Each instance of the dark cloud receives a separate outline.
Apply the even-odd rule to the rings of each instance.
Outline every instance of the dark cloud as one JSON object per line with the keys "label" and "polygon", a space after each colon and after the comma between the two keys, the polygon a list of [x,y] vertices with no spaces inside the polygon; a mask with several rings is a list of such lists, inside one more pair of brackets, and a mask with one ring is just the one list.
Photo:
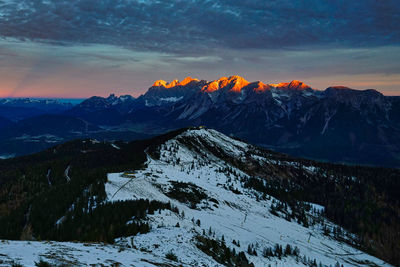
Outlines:
{"label": "dark cloud", "polygon": [[382,45],[396,45],[400,43],[400,4],[398,0],[356,0],[352,1],[336,0],[326,1],[316,0],[295,1],[291,0],[251,0],[213,0],[181,0],[145,1],[123,0],[99,0],[95,1],[83,0],[54,1],[44,0],[0,0],[0,36],[43,41],[63,44],[90,43],[116,45],[132,49],[185,54],[194,54],[224,47],[232,49],[255,49],[298,48],[310,46],[368,47]]}

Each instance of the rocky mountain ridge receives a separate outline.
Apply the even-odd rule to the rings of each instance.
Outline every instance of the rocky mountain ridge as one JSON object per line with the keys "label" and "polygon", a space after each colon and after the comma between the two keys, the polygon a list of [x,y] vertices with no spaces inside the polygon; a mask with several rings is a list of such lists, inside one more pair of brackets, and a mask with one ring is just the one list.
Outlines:
{"label": "rocky mountain ridge", "polygon": [[[139,97],[123,101],[126,97],[91,98],[73,109],[75,115],[92,122],[117,125],[122,123],[130,125],[135,129],[139,126],[147,131],[154,129],[162,129],[167,130],[181,127],[204,125],[215,128],[224,133],[233,135],[258,145],[271,148],[294,155],[339,162],[344,162],[390,166],[400,166],[400,97],[385,96],[374,89],[356,90],[340,86],[329,87],[323,91],[317,90],[302,82],[295,80],[287,83],[265,84],[260,81],[250,82],[236,75],[211,81],[200,80],[189,77],[180,82],[176,80],[169,82],[161,80],[155,82],[146,93]],[[104,102],[102,107],[95,104],[100,100]]]}
{"label": "rocky mountain ridge", "polygon": [[[181,81],[176,80],[169,82],[158,80],[142,95],[136,98],[129,95],[119,96],[112,94],[108,97],[92,97],[73,107],[60,113],[60,121],[65,116],[72,117],[96,126],[98,130],[88,134],[103,137],[110,140],[116,139],[131,140],[130,136],[141,134],[149,136],[184,127],[205,125],[216,129],[228,135],[232,135],[257,145],[298,156],[334,162],[392,167],[400,167],[400,97],[386,96],[373,89],[356,90],[341,86],[332,86],[322,91],[296,80],[290,82],[274,84],[267,84],[260,81],[250,82],[242,77],[236,75],[209,81],[188,77]],[[28,147],[24,144],[19,145],[19,140],[0,140],[0,146],[4,149],[3,154],[15,154],[16,150],[23,151]],[[16,132],[17,136],[25,136],[17,129],[26,129],[25,125],[29,121],[21,120],[18,125],[3,123],[3,131]],[[48,136],[41,126],[49,124],[45,117],[37,120],[37,126],[30,124],[29,127],[37,128],[35,136]],[[55,140],[66,140],[58,134],[55,139],[43,143],[40,147],[46,147]],[[28,113],[23,106],[24,114],[35,114],[30,108]],[[30,149],[27,153],[38,151]],[[126,135],[130,132],[135,135]],[[2,142],[8,145],[1,146]]]}

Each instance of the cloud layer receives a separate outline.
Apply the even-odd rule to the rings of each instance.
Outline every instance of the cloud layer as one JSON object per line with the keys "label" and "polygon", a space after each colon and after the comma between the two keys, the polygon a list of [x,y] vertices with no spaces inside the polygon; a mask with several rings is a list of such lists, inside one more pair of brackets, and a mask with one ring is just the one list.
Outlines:
{"label": "cloud layer", "polygon": [[109,0],[90,1],[86,0],[51,1],[46,0],[0,0],[0,36],[60,43],[88,43],[116,45],[132,49],[172,53],[193,54],[223,47],[234,49],[260,49],[293,48],[309,46],[326,46],[367,47],[400,43],[400,5],[398,0],[356,0],[352,1],[334,0],[329,1],[313,0],[296,1],[290,0],[243,0],[239,1],[225,0],[165,0],[161,1]]}
{"label": "cloud layer", "polygon": [[375,88],[387,94],[400,95],[400,0],[203,0],[56,0],[0,0],[0,97],[15,96],[44,96],[85,97],[93,95],[106,95],[111,92],[137,95],[144,92],[156,79],[170,80],[190,76],[211,80],[236,74],[245,76],[249,80],[261,80],[268,83],[300,79],[318,89],[340,84],[360,89]]}
{"label": "cloud layer", "polygon": [[0,41],[0,97],[42,96],[53,97],[89,97],[93,95],[106,96],[112,92],[118,94],[131,94],[137,96],[142,93],[157,79],[172,80],[176,78],[181,80],[187,76],[210,80],[235,74],[241,75],[251,81],[260,80],[266,83],[286,82],[295,79],[303,80],[314,88],[323,89],[332,85],[344,85],[359,89],[375,88],[386,94],[400,94],[400,66],[400,47],[391,46],[386,47],[350,49],[346,48],[334,49],[294,50],[290,51],[280,50],[242,50],[224,49],[219,55],[209,56],[194,56],[176,55],[154,52],[140,52],[109,45],[85,45],[63,46],[24,41]]}

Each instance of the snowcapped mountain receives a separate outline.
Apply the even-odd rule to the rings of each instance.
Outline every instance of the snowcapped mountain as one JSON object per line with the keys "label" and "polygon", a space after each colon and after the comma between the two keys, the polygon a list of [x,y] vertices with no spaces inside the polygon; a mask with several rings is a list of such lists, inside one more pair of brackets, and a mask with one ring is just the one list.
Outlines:
{"label": "snowcapped mountain", "polygon": [[72,106],[73,104],[69,102],[61,101],[58,99],[46,99],[26,98],[1,98],[0,101],[0,105],[8,106],[12,106],[37,107],[41,107],[46,106],[49,108],[59,107],[63,106],[68,108]]}
{"label": "snowcapped mountain", "polygon": [[[352,182],[362,181],[363,176],[350,176],[342,171],[340,176],[326,165],[311,161],[297,160],[282,154],[258,148],[213,130],[200,127],[179,131],[144,142],[102,144],[93,140],[80,144],[75,142],[66,154],[77,159],[67,161],[66,169],[57,177],[57,168],[46,164],[47,173],[53,173],[50,186],[46,194],[50,199],[52,188],[74,186],[79,182],[85,181],[80,164],[90,173],[96,153],[104,154],[102,168],[112,163],[112,169],[116,169],[116,163],[126,166],[124,171],[108,173],[104,186],[105,196],[92,195],[101,180],[93,180],[91,185],[83,186],[83,193],[70,205],[41,202],[41,205],[55,205],[56,210],[62,210],[61,205],[66,207],[64,215],[56,217],[50,209],[46,209],[54,220],[49,224],[40,218],[35,203],[31,203],[23,231],[30,228],[30,235],[36,236],[37,227],[44,225],[56,228],[43,231],[55,236],[66,234],[66,240],[73,239],[83,226],[96,225],[96,210],[145,199],[149,203],[169,203],[166,207],[154,210],[150,208],[145,216],[125,208],[124,213],[132,214],[122,222],[100,227],[102,232],[113,237],[113,244],[89,243],[14,241],[1,241],[0,260],[8,264],[12,259],[28,267],[40,259],[53,264],[72,263],[77,266],[95,264],[114,264],[142,266],[313,266],[341,266],[391,266],[383,261],[360,250],[360,237],[345,230],[328,218],[332,207],[311,202],[289,200],[289,195],[298,194],[307,181],[332,181],[340,188],[341,178],[348,185]],[[145,224],[150,228],[133,236],[118,228]],[[128,169],[142,148],[145,153],[144,163],[137,170]],[[116,207],[100,218],[103,224],[119,214]],[[48,152],[65,159],[64,148],[60,146]],[[94,228],[90,235],[97,240],[103,236]],[[82,219],[85,224],[74,230],[74,222]],[[279,186],[286,189],[287,194],[280,191]],[[35,227],[34,218],[41,221]],[[85,153],[81,150],[80,146],[85,147]]]}
{"label": "snowcapped mountain", "polygon": [[110,94],[110,96],[106,98],[99,97],[95,96],[88,99],[82,102],[82,103],[78,106],[83,109],[87,109],[91,111],[101,110],[105,108],[109,108],[113,107],[122,108],[123,104],[131,103],[135,98],[129,95],[125,95],[118,97],[115,96],[115,94]]}
{"label": "snowcapped mountain", "polygon": [[67,111],[66,110],[66,114],[73,116],[77,116],[90,122],[100,125],[113,125],[120,124],[124,122],[123,114],[126,113],[132,109],[132,106],[136,105],[136,99],[130,95],[126,95],[118,97],[112,94],[106,98],[95,96],[85,100],[80,104]]}
{"label": "snowcapped mountain", "polygon": [[130,125],[134,129],[144,129],[148,132],[155,128],[159,134],[160,129],[167,130],[190,126],[206,125],[229,135],[233,134],[252,143],[294,155],[337,162],[344,162],[396,167],[400,166],[400,98],[385,96],[375,90],[371,89],[361,91],[339,86],[330,87],[323,91],[316,90],[302,82],[294,80],[288,83],[266,84],[259,81],[250,82],[239,76],[230,76],[211,81],[200,80],[189,77],[180,82],[176,80],[169,83],[162,80],[156,81],[145,94],[136,99],[130,97],[128,101],[122,101],[128,97],[91,98],[75,108],[72,114],[99,125]]}
{"label": "snowcapped mountain", "polygon": [[166,105],[171,105],[179,101],[192,97],[194,93],[196,93],[201,85],[207,83],[204,81],[199,81],[198,79],[194,79],[189,76],[180,82],[177,80],[168,83],[163,80],[159,80],[155,82],[143,96],[139,97],[138,101],[143,101],[146,107]]}
{"label": "snowcapped mountain", "polygon": [[[58,101],[21,99],[0,101],[0,116],[13,121],[20,121],[24,118],[38,116],[50,113],[59,113],[97,126],[105,139],[118,139],[131,140],[129,132],[137,134],[155,135],[184,127],[205,125],[229,135],[233,135],[256,145],[297,156],[333,162],[391,167],[400,167],[400,97],[386,96],[375,90],[356,90],[340,86],[329,87],[323,91],[317,90],[302,82],[296,80],[289,82],[273,84],[267,84],[260,81],[251,82],[238,75],[228,77],[222,77],[212,82],[188,77],[181,81],[176,80],[169,82],[158,80],[142,95],[137,98],[127,95],[117,97],[113,93],[108,97],[92,97],[68,109],[66,105],[58,106]],[[38,150],[25,149],[24,143],[15,143],[3,147],[5,154],[27,154]],[[28,124],[37,135],[46,135],[50,132],[40,132],[42,122],[36,125]],[[65,127],[57,123],[55,131],[64,131]],[[26,132],[17,132],[16,135],[23,136]],[[47,107],[40,110],[37,105]],[[10,140],[0,140],[0,144]],[[14,106],[19,103],[24,106]]]}

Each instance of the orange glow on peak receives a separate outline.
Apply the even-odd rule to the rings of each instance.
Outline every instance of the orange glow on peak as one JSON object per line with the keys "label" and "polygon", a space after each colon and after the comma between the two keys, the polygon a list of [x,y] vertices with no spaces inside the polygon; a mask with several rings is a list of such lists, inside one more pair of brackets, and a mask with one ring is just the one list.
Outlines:
{"label": "orange glow on peak", "polygon": [[231,76],[229,79],[229,84],[233,84],[232,88],[229,90],[235,92],[240,92],[242,88],[248,85],[249,83],[248,81],[243,78],[239,76]]}
{"label": "orange glow on peak", "polygon": [[226,87],[229,83],[229,80],[227,79],[222,79],[224,80],[219,80],[219,87],[222,88]]}
{"label": "orange glow on peak", "polygon": [[176,79],[166,85],[165,87],[167,88],[171,88],[176,86],[176,85],[180,82]]}
{"label": "orange glow on peak", "polygon": [[213,81],[207,84],[202,87],[202,91],[210,93],[215,91],[219,89],[220,88],[219,86],[219,82],[217,81]]}
{"label": "orange glow on peak", "polygon": [[[305,90],[311,88],[311,87],[298,80],[294,80],[290,82],[285,82],[273,84],[266,84],[260,81],[250,82],[238,75],[233,75],[229,77],[222,77],[218,79],[208,82],[202,86],[201,91],[209,93],[224,89],[228,92],[239,93],[244,89],[247,90],[251,90],[255,92],[260,93],[267,91],[274,87],[275,88],[285,90]],[[169,83],[163,80],[158,80],[152,85],[156,87],[172,88],[178,86],[186,86],[195,81],[194,85],[199,85],[199,80],[193,78],[189,76],[185,78],[180,82],[178,80],[174,80]]]}
{"label": "orange glow on peak", "polygon": [[277,88],[286,87],[290,84],[286,82],[283,83],[273,84],[269,84],[272,86]]}
{"label": "orange glow on peak", "polygon": [[289,84],[289,88],[294,89],[303,90],[311,87],[309,87],[309,86],[305,84],[302,81],[294,80]]}
{"label": "orange glow on peak", "polygon": [[255,81],[255,86],[253,90],[256,92],[265,92],[265,91],[270,89],[271,86],[263,83],[259,81],[257,81],[256,83]]}
{"label": "orange glow on peak", "polygon": [[230,87],[229,91],[232,92],[240,92],[242,88],[250,84],[250,83],[243,78],[237,75],[233,75],[228,78],[226,77],[222,77],[216,80],[212,81],[208,83],[202,87],[202,91],[210,93],[226,87]]}
{"label": "orange glow on peak", "polygon": [[157,86],[164,86],[165,88],[166,84],[166,81],[162,80],[158,80],[154,82],[152,86],[156,87]]}
{"label": "orange glow on peak", "polygon": [[178,86],[179,81],[176,79],[171,82],[169,83],[165,82],[167,81],[162,80],[158,80],[155,82],[154,82],[153,86],[155,87],[159,87],[161,86],[167,88],[171,88],[176,86],[177,84]]}
{"label": "orange glow on peak", "polygon": [[301,81],[297,80],[294,80],[289,83],[287,82],[275,84],[270,84],[270,86],[272,86],[276,88],[283,89],[301,90],[304,90],[309,88],[311,87],[307,85]]}
{"label": "orange glow on peak", "polygon": [[194,81],[198,82],[200,80],[192,78],[188,76],[189,77],[187,77],[178,84],[180,86],[184,86]]}

